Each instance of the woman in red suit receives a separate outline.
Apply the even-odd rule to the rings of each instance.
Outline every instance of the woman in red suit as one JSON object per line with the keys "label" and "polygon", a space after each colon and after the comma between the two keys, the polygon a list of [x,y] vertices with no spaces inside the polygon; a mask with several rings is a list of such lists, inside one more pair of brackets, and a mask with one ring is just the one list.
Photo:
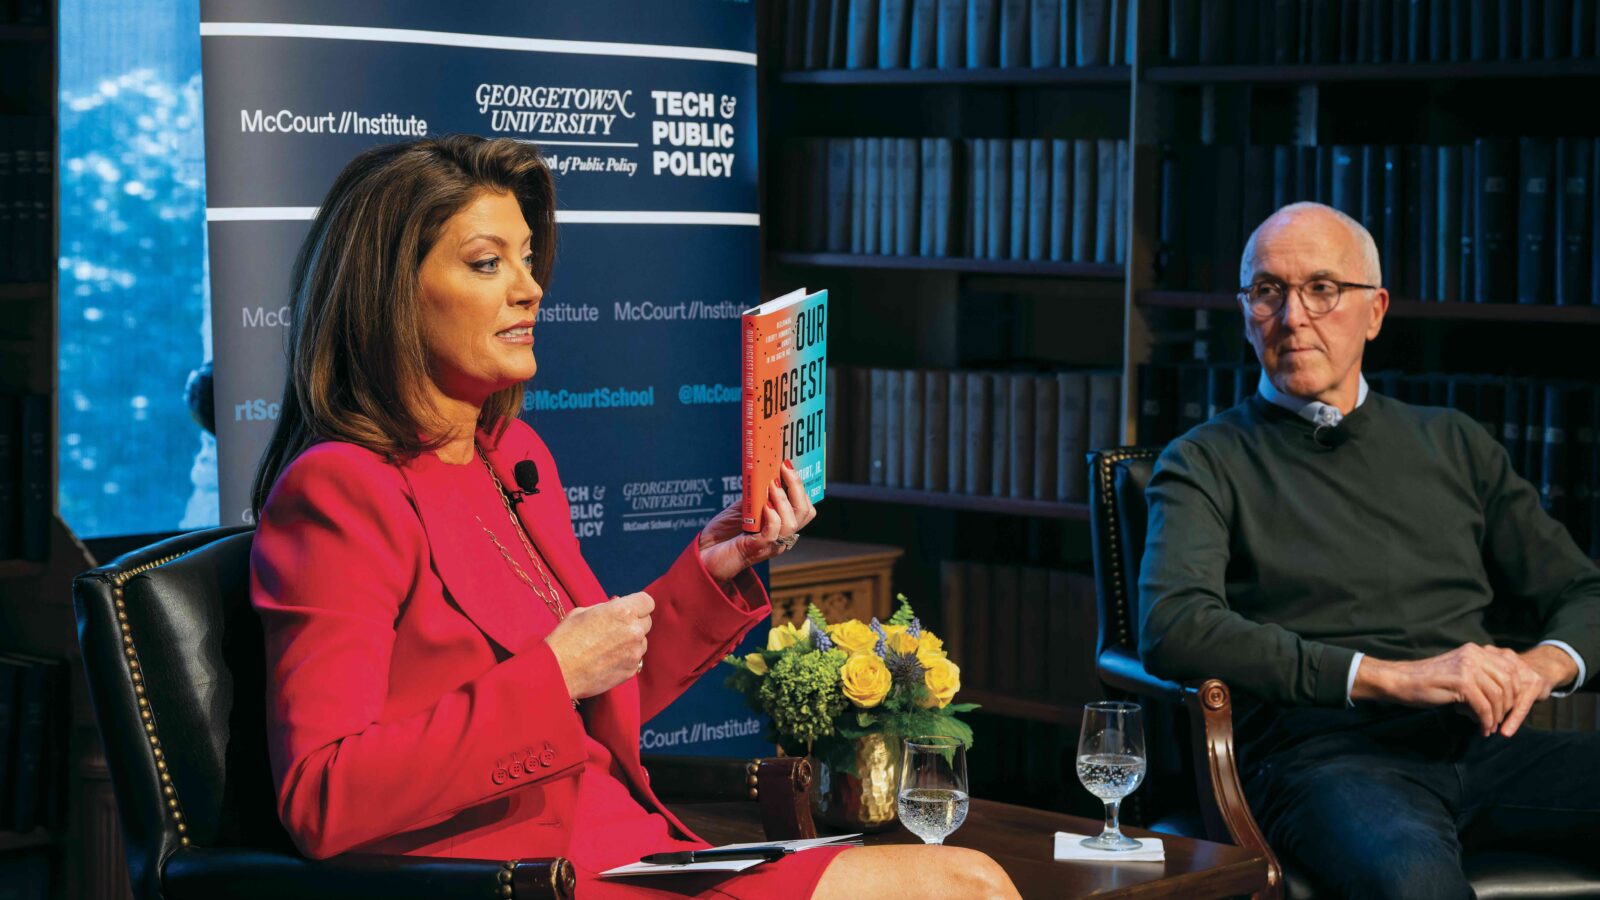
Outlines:
{"label": "woman in red suit", "polygon": [[[742,533],[737,504],[715,517],[661,576],[642,591],[612,598],[582,558],[554,461],[542,440],[517,417],[523,383],[534,376],[533,329],[554,251],[554,184],[535,148],[517,142],[459,136],[378,147],[348,164],[320,208],[295,267],[287,383],[282,412],[256,480],[257,529],[252,558],[252,598],[266,629],[270,749],[281,820],[303,853],[319,858],[349,851],[482,858],[567,856],[577,869],[580,897],[1015,897],[1004,871],[984,855],[947,846],[811,850],[721,881],[610,881],[595,873],[656,851],[703,846],[655,797],[639,758],[639,726],[670,703],[770,614],[767,596],[748,566],[787,550],[816,512],[791,469],[769,490],[761,533]],[[526,458],[537,463],[544,489],[514,505],[507,494],[514,464]]]}

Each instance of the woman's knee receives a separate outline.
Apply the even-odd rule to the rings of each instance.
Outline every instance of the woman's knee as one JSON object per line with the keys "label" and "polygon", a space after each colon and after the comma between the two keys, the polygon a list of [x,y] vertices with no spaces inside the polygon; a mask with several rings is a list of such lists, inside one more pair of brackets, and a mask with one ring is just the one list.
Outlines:
{"label": "woman's knee", "polygon": [[953,887],[949,895],[955,897],[992,898],[996,900],[1009,900],[1020,895],[1006,872],[994,859],[981,852],[964,848],[946,847],[939,850],[945,872],[945,880]]}

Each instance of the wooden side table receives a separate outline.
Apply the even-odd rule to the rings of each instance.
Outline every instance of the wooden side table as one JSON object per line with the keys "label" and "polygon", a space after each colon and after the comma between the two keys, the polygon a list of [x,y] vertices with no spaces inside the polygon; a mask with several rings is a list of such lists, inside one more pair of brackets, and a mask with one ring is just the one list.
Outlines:
{"label": "wooden side table", "polygon": [[844,541],[806,536],[792,550],[780,555],[770,563],[770,590],[773,625],[798,624],[805,618],[808,603],[816,603],[829,623],[855,618],[865,621],[874,616],[886,621],[893,612],[891,577],[894,563],[905,551],[895,546]]}

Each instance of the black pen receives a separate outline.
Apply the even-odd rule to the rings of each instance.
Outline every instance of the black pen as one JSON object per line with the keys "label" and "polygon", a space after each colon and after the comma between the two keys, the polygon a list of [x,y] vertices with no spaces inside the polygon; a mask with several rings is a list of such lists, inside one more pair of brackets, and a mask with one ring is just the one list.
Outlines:
{"label": "black pen", "polygon": [[647,864],[664,865],[685,865],[697,862],[748,860],[775,861],[795,851],[791,848],[773,846],[738,848],[716,848],[697,850],[657,853],[645,856],[640,861]]}

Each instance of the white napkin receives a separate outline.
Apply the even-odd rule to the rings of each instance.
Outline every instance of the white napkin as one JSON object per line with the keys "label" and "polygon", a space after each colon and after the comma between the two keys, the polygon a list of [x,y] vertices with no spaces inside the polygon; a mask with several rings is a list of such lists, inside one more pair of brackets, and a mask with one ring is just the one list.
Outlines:
{"label": "white napkin", "polygon": [[1135,850],[1117,851],[1096,850],[1084,847],[1079,842],[1090,836],[1065,832],[1056,832],[1054,838],[1054,859],[1058,861],[1126,862],[1164,862],[1164,847],[1161,839],[1144,837],[1139,839],[1143,846]]}

